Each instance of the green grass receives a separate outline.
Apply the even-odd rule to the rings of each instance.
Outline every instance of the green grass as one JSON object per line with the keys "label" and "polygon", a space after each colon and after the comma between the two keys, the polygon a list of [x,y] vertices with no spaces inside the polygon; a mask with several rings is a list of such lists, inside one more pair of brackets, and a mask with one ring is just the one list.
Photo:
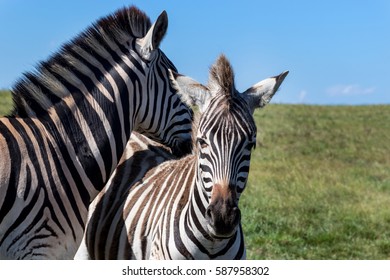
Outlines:
{"label": "green grass", "polygon": [[390,259],[390,106],[360,106],[356,107],[336,106],[272,105],[254,114],[258,125],[258,148],[252,153],[251,169],[248,185],[240,201],[243,217],[243,224],[249,259]]}
{"label": "green grass", "polygon": [[[359,106],[355,107],[337,106],[270,105],[264,109],[256,112],[255,117],[258,127],[257,148],[252,155],[251,169],[248,185],[240,200],[248,259],[390,259],[390,106]],[[11,108],[11,99],[8,92],[0,91],[0,115],[7,114]]]}
{"label": "green grass", "polygon": [[6,114],[10,113],[10,112],[12,108],[12,100],[10,92],[6,90],[0,90],[0,116],[6,115]]}

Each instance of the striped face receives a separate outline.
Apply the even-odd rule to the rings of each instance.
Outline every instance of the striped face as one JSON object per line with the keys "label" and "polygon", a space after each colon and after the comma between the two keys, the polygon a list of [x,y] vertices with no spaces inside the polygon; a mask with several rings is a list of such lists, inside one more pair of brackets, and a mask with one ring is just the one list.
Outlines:
{"label": "striped face", "polygon": [[199,153],[198,163],[199,167],[198,182],[202,185],[204,192],[208,199],[208,205],[205,205],[206,211],[205,216],[208,223],[207,227],[211,236],[215,238],[228,238],[234,234],[240,222],[241,215],[238,205],[238,200],[245,187],[248,176],[249,170],[251,151],[256,142],[256,127],[252,116],[248,111],[248,107],[244,99],[237,97],[231,100],[231,104],[227,104],[226,98],[223,94],[215,97],[211,100],[210,104],[201,118],[197,138]]}
{"label": "striped face", "polygon": [[254,85],[244,92],[239,94],[234,85],[234,76],[232,68],[225,56],[221,55],[216,62],[210,69],[209,82],[207,86],[202,85],[190,78],[175,73],[171,74],[175,87],[179,89],[184,101],[200,106],[201,117],[197,133],[198,157],[198,167],[197,184],[205,196],[196,202],[199,209],[203,209],[209,235],[214,238],[228,238],[233,236],[239,227],[241,213],[238,207],[239,198],[245,187],[248,176],[251,151],[255,144],[256,138],[256,127],[252,115],[255,109],[264,107],[271,99],[289,72],[285,72],[278,76],[266,79]]}

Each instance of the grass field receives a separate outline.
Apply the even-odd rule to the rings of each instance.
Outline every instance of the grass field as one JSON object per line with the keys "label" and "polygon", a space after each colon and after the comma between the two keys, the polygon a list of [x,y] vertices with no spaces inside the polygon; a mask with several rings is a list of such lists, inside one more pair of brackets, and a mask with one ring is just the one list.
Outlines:
{"label": "grass field", "polygon": [[[390,106],[361,106],[355,107],[337,106],[270,105],[264,109],[255,113],[258,130],[257,149],[253,152],[249,182],[240,202],[243,219],[243,224],[249,259],[390,259]],[[12,106],[7,92],[0,92],[0,114],[7,114]]]}
{"label": "grass field", "polygon": [[12,99],[10,95],[10,92],[5,90],[0,90],[0,116],[8,114],[12,108]]}
{"label": "grass field", "polygon": [[249,183],[241,201],[243,210],[243,224],[250,259],[390,259],[390,106],[333,107],[293,105],[272,105],[260,112],[256,112],[256,119],[258,126],[258,147],[253,154]]}

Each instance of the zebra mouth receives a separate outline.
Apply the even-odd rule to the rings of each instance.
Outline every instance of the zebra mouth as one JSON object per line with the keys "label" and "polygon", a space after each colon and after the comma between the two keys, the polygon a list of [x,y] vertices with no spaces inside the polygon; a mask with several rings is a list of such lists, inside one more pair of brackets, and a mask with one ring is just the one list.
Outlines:
{"label": "zebra mouth", "polygon": [[221,231],[217,231],[214,226],[209,223],[207,225],[208,232],[211,238],[216,239],[228,239],[234,236],[237,230],[237,227],[234,227],[232,230],[228,231],[225,230]]}

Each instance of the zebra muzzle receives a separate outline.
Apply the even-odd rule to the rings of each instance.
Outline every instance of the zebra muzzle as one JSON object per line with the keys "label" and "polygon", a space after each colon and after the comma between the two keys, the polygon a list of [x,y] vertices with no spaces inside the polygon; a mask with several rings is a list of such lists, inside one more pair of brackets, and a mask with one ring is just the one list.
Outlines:
{"label": "zebra muzzle", "polygon": [[237,229],[240,222],[241,217],[241,213],[236,203],[232,203],[221,198],[222,199],[217,199],[212,202],[206,210],[206,219],[208,223],[208,228],[210,235],[214,238],[220,239],[229,238],[234,235]]}

